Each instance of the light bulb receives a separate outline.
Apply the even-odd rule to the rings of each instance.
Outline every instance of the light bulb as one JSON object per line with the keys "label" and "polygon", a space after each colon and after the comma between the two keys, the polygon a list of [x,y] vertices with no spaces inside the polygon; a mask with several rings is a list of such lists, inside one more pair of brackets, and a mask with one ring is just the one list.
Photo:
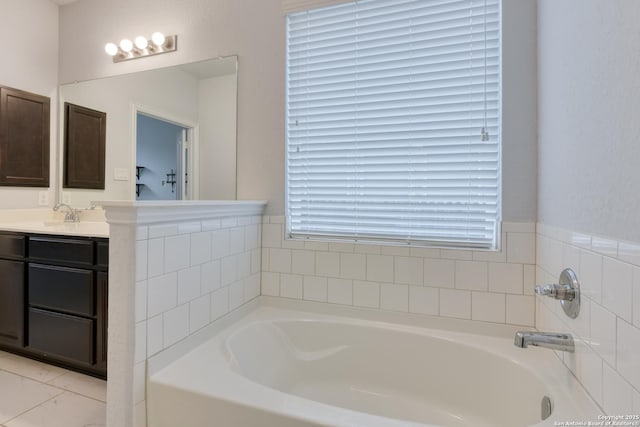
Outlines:
{"label": "light bulb", "polygon": [[133,44],[130,40],[126,39],[122,39],[120,42],[120,47],[124,52],[129,53],[133,48]]}
{"label": "light bulb", "polygon": [[115,44],[110,42],[105,45],[105,51],[108,55],[113,56],[115,56],[118,52],[118,48]]}
{"label": "light bulb", "polygon": [[154,32],[152,35],[152,41],[156,46],[161,47],[165,42],[165,37],[162,33],[158,32]]}
{"label": "light bulb", "polygon": [[148,43],[147,39],[143,36],[139,36],[135,38],[135,45],[138,49],[143,50],[147,48],[148,44]]}

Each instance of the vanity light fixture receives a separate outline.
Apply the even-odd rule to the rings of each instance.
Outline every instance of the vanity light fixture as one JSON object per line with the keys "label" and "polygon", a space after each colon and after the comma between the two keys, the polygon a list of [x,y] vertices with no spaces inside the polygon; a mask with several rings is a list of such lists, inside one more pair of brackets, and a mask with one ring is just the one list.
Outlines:
{"label": "vanity light fixture", "polygon": [[105,52],[112,57],[114,63],[139,58],[165,53],[172,52],[177,50],[177,35],[166,36],[159,32],[154,32],[149,40],[143,36],[136,37],[133,42],[128,39],[122,39],[118,45],[110,42],[105,45]]}

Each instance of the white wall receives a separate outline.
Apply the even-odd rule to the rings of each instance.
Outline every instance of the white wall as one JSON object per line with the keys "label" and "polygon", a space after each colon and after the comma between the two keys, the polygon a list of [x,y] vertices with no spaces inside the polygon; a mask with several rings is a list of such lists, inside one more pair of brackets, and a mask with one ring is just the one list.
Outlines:
{"label": "white wall", "polygon": [[237,80],[236,73],[202,80],[199,83],[199,127],[200,199],[223,200],[236,199],[236,182],[230,178],[236,176],[236,142]]}
{"label": "white wall", "polygon": [[57,179],[56,168],[57,93],[58,77],[58,7],[48,0],[0,0],[0,14],[3,18],[3,22],[0,26],[0,40],[3,40],[3,57],[0,66],[0,85],[11,87],[46,96],[51,98],[51,126],[50,135],[51,141],[50,162],[50,188],[0,187],[0,208],[32,208],[38,206],[38,191],[48,191],[50,204],[52,207]]}
{"label": "white wall", "polygon": [[540,0],[538,13],[539,25],[539,154],[540,162],[539,185],[539,220],[547,224],[587,233],[640,242],[640,230],[638,219],[640,208],[640,142],[640,67],[638,19],[640,15],[640,2],[633,0]]}
{"label": "white wall", "polygon": [[[67,82],[235,54],[239,56],[238,89],[238,199],[268,199],[267,214],[282,214],[284,210],[284,176],[285,40],[285,22],[279,0],[164,0],[160,8],[155,0],[115,0],[107,2],[100,0],[84,0],[61,8],[60,43],[61,47],[60,66],[61,81]],[[504,38],[503,48],[504,90],[503,110],[504,172],[503,218],[507,221],[523,222],[536,220],[536,192],[535,129],[536,125],[535,0],[503,0]],[[107,41],[149,33],[156,30],[180,36],[178,53],[124,63],[113,64],[102,48]]]}

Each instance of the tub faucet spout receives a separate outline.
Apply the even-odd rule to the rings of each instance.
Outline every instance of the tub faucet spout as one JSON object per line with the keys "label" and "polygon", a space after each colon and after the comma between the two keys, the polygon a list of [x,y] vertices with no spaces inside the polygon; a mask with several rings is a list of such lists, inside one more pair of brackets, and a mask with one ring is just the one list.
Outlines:
{"label": "tub faucet spout", "polygon": [[514,345],[521,348],[527,348],[529,345],[543,347],[555,350],[571,352],[571,353],[575,351],[575,346],[573,338],[571,334],[541,332],[519,331],[515,333]]}

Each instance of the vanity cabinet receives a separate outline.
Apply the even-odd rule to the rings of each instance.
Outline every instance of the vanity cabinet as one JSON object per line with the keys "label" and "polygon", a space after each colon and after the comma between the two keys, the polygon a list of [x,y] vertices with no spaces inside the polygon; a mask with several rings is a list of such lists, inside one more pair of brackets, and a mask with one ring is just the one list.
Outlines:
{"label": "vanity cabinet", "polygon": [[100,238],[55,236],[28,234],[1,234],[0,239],[0,251],[6,238],[5,246],[19,246],[18,241],[22,239],[22,257],[17,250],[11,255],[0,252],[0,274],[2,285],[0,292],[0,347],[66,367],[101,377],[106,377],[107,304],[108,294],[108,240]]}

